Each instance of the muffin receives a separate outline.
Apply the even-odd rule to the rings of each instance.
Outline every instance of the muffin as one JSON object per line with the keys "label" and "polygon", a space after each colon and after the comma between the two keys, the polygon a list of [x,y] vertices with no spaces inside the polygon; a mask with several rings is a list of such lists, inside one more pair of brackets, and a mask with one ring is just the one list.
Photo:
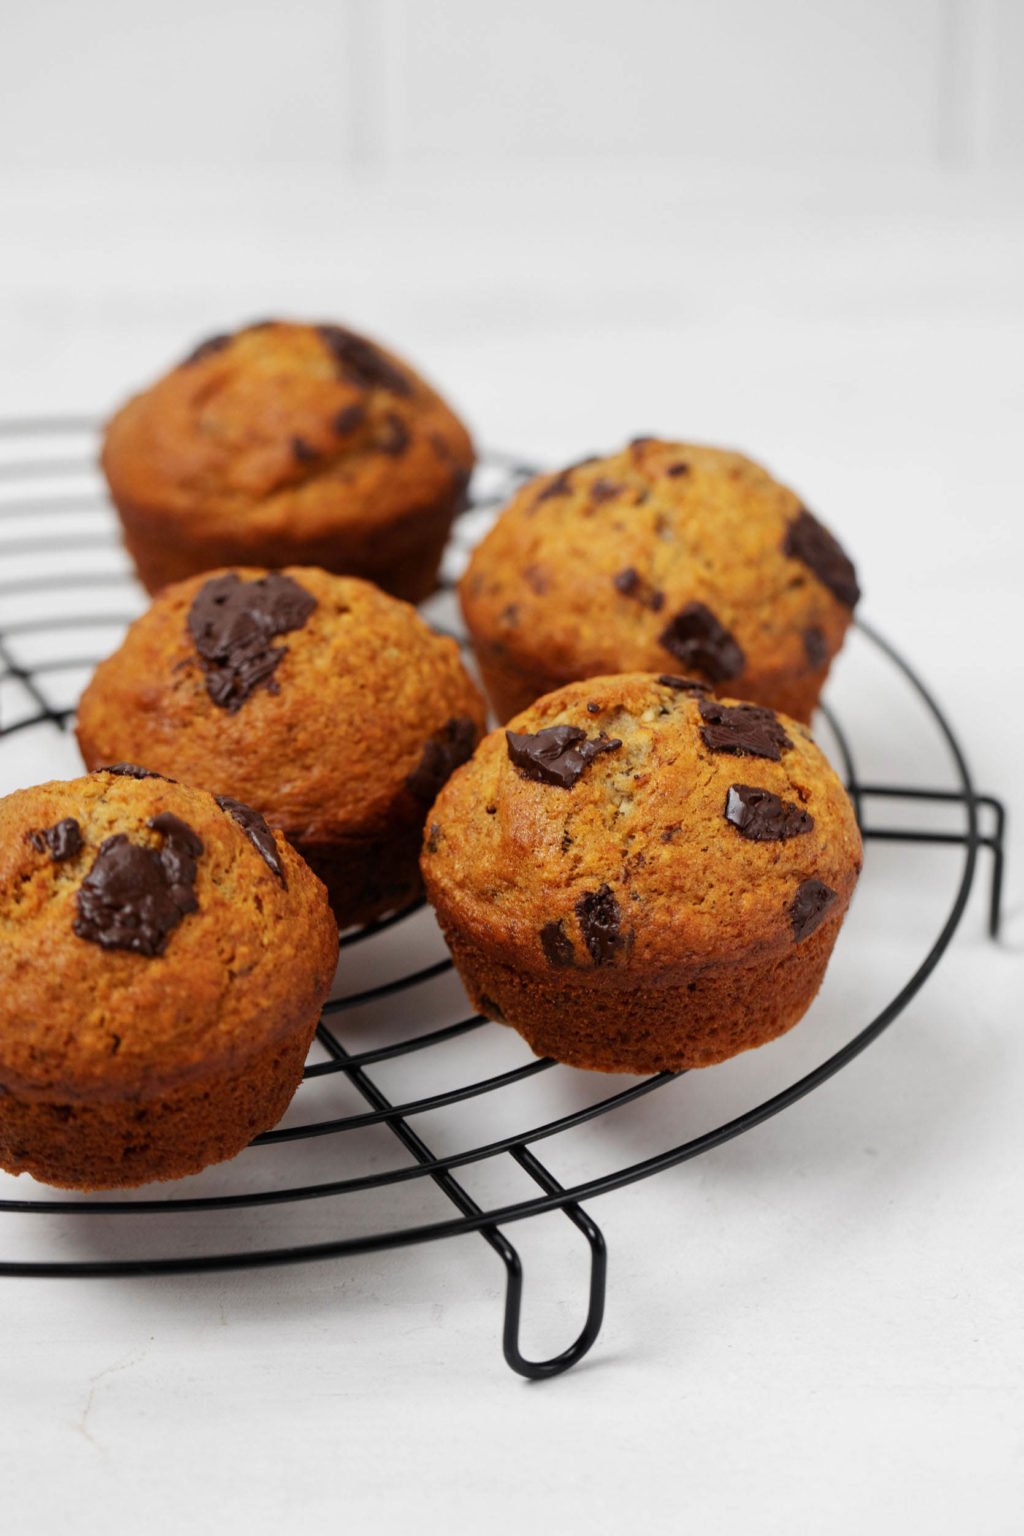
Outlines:
{"label": "muffin", "polygon": [[282,573],[243,569],[202,576],[168,587],[129,631],[119,650],[99,667],[81,699],[76,732],[88,768],[130,760],[253,806],[286,836],[326,884],[339,926],[368,921],[416,897],[421,891],[418,861],[424,815],[452,769],[468,757],[485,729],[485,705],[462,665],[455,641],[433,634],[413,608],[356,578],[336,577],[316,569],[293,568]]}
{"label": "muffin", "polygon": [[0,1166],[63,1188],[111,1188],[185,1176],[233,1155],[280,1118],[296,1088],[337,960],[337,935],[321,884],[261,817],[243,805],[127,767],[68,782],[53,782],[18,792],[0,801]]}
{"label": "muffin", "polygon": [[199,572],[239,562],[279,568],[294,562],[365,577],[403,598],[417,602],[431,593],[450,524],[460,506],[475,457],[469,434],[448,406],[409,366],[375,344],[340,326],[266,322],[205,341],[163,378],[121,408],[107,426],[101,460],[139,578],[150,592]]}
{"label": "muffin", "polygon": [[600,674],[638,670],[679,670],[706,680],[716,692],[746,698],[808,721],[860,595],[853,567],[833,537],[787,488],[746,457],[710,448],[640,437],[620,453],[537,478],[518,491],[474,554],[460,587],[462,605],[488,693],[502,721],[565,682]]}
{"label": "muffin", "polygon": [[638,1074],[705,1066],[770,1040],[798,1022],[817,992],[861,867],[861,845],[853,810],[844,788],[802,725],[763,706],[717,699],[703,683],[671,675],[632,674],[591,679],[551,693],[486,740],[443,789],[430,814],[422,859],[427,891],[474,1007],[517,1028],[536,1053],[579,1067]]}

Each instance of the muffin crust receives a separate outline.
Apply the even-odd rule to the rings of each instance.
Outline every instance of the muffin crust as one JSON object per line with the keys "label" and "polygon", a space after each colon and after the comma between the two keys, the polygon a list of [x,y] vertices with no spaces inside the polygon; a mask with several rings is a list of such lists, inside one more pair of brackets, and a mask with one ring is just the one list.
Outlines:
{"label": "muffin crust", "polygon": [[450,521],[461,504],[475,455],[466,429],[442,399],[409,366],[375,344],[341,326],[267,322],[201,343],[182,363],[122,407],[107,426],[101,461],[139,577],[150,592],[195,573],[238,562],[276,567],[299,563],[362,576],[414,602],[431,592]]}
{"label": "muffin crust", "polygon": [[854,569],[833,538],[791,492],[751,460],[722,450],[646,438],[633,441],[623,452],[540,477],[519,490],[475,552],[460,586],[461,601],[486,686],[499,718],[506,719],[540,695],[576,678],[635,670],[680,670],[700,677],[722,694],[762,702],[807,721],[848,626],[859,594]]}
{"label": "muffin crust", "polygon": [[517,1027],[537,1053],[598,1070],[645,1072],[707,1065],[772,1038],[798,1021],[816,992],[860,870],[860,840],[849,798],[802,725],[763,707],[716,699],[699,681],[635,674],[591,679],[545,696],[504,730],[492,732],[442,791],[428,818],[423,860],[427,890],[474,1006]]}

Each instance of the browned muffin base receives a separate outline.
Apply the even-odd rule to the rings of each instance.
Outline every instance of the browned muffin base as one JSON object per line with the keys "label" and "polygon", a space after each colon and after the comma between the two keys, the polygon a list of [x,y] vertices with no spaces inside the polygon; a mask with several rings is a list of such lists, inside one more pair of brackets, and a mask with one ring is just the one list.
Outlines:
{"label": "browned muffin base", "polygon": [[288,839],[326,887],[331,908],[340,930],[356,925],[364,925],[406,905],[422,895],[423,884],[419,861],[423,830],[418,824],[402,833],[394,831],[376,838],[314,843],[295,838]]}
{"label": "browned muffin base", "polygon": [[363,528],[337,529],[323,536],[267,534],[246,527],[244,520],[233,531],[192,529],[179,520],[171,522],[165,514],[121,498],[117,508],[122,524],[123,542],[148,593],[154,594],[170,583],[223,566],[252,565],[276,569],[294,565],[315,566],[331,572],[365,578],[395,596],[414,603],[423,601],[436,589],[439,564],[453,519],[462,504],[461,492],[429,506],[412,509],[371,535]]}
{"label": "browned muffin base", "polygon": [[479,1012],[514,1026],[536,1053],[584,1069],[641,1075],[709,1066],[774,1039],[795,1025],[808,1009],[820,987],[844,913],[831,916],[804,942],[742,964],[709,966],[676,976],[669,985],[645,987],[613,984],[589,971],[550,970],[542,976],[509,966],[460,933],[439,911],[440,923],[471,1002]]}
{"label": "browned muffin base", "polygon": [[[483,684],[497,719],[503,724],[526,709],[542,696],[578,679],[528,671],[511,658],[504,649],[475,638],[473,644]],[[762,687],[750,680],[745,696],[749,702],[762,704],[787,714],[804,723],[810,721],[830,669],[828,661],[823,666],[800,675],[774,676]],[[732,697],[733,686],[727,682],[711,691],[725,697]],[[665,673],[680,671],[666,656]]]}
{"label": "browned muffin base", "polygon": [[47,1184],[65,1188],[91,1190],[128,1187],[195,1174],[208,1165],[234,1157],[257,1135],[281,1119],[301,1079],[305,1060],[320,1011],[294,1037],[270,1043],[235,1074],[198,1077],[156,1101],[121,1102],[83,1101],[68,1103],[20,1099],[10,1091],[0,1094],[0,1165],[13,1173],[27,1172]]}

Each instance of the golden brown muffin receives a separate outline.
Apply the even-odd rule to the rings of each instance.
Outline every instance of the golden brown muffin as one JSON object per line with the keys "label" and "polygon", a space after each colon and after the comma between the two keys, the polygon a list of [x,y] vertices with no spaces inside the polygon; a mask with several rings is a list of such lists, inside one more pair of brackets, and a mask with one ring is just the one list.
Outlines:
{"label": "golden brown muffin", "polygon": [[297,1086],[337,959],[337,934],[322,886],[295,853],[248,807],[135,770],[41,785],[0,799],[0,1166],[61,1186],[94,1190],[180,1177],[232,1156],[281,1117]]}
{"label": "golden brown muffin", "polygon": [[101,460],[140,579],[150,592],[195,573],[235,563],[279,567],[296,563],[362,576],[403,597],[417,602],[431,593],[451,519],[460,506],[475,456],[467,431],[443,400],[406,364],[368,340],[340,326],[267,322],[206,341],[171,372],[123,406],[107,426]]}
{"label": "golden brown muffin", "polygon": [[411,899],[421,891],[418,861],[424,815],[452,769],[468,757],[485,729],[485,705],[462,665],[455,641],[433,634],[412,607],[355,578],[336,577],[315,569],[293,568],[283,573],[244,569],[204,576],[167,588],[130,630],[118,651],[99,667],[79,703],[78,738],[87,767],[131,760],[254,806],[285,834],[326,884],[339,925],[364,922]]}
{"label": "golden brown muffin", "polygon": [[462,606],[491,701],[503,721],[563,682],[606,673],[674,668],[703,677],[720,693],[752,699],[808,721],[859,596],[854,569],[836,541],[791,492],[749,459],[721,450],[642,437],[611,457],[592,460],[534,480],[518,491],[475,552],[460,586]]}
{"label": "golden brown muffin", "polygon": [[798,1021],[817,992],[861,866],[861,844],[853,812],[843,787],[803,726],[764,707],[716,699],[699,681],[634,674],[591,679],[554,692],[489,737],[442,791],[429,816],[423,859],[427,891],[475,1008],[516,1026],[536,1052],[587,1069],[639,1073],[707,1066],[777,1036]]}

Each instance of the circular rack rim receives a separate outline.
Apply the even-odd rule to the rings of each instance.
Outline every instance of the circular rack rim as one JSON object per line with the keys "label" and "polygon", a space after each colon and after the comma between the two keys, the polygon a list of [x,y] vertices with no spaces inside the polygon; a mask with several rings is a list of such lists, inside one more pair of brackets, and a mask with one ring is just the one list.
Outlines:
{"label": "circular rack rim", "polygon": [[[326,1005],[319,1036],[331,1059],[306,1068],[306,1079],[343,1072],[372,1107],[364,1113],[267,1132],[253,1143],[264,1145],[383,1123],[391,1127],[416,1161],[378,1174],[274,1191],[164,1199],[0,1200],[0,1213],[37,1213],[45,1215],[195,1213],[327,1198],[427,1177],[432,1178],[462,1212],[458,1217],[389,1231],[285,1248],[141,1259],[0,1262],[0,1275],[46,1277],[189,1273],[265,1267],[392,1249],[478,1231],[498,1246],[496,1228],[548,1212],[564,1210],[596,1249],[600,1237],[578,1205],[685,1162],[746,1132],[797,1102],[852,1061],[902,1012],[934,970],[957,929],[973,885],[979,846],[991,847],[996,858],[990,928],[997,928],[1001,841],[1001,807],[976,792],[959,741],[933,695],[913,669],[871,625],[858,620],[859,631],[905,676],[937,726],[951,756],[960,786],[953,792],[898,790],[858,782],[848,739],[830,709],[823,709],[837,743],[850,792],[865,836],[886,837],[888,832],[863,827],[863,800],[874,795],[955,801],[964,805],[968,823],[964,834],[920,834],[919,840],[962,844],[966,854],[951,909],[931,948],[904,986],[861,1031],[813,1070],[743,1113],[668,1150],[603,1175],[564,1188],[529,1151],[533,1145],[641,1098],[681,1075],[666,1071],[544,1124],[448,1156],[434,1157],[405,1119],[522,1080],[556,1065],[546,1058],[464,1087],[393,1105],[363,1070],[372,1063],[423,1049],[479,1027],[487,1021],[477,1015],[386,1047],[350,1055],[326,1028],[331,1016],[359,1003],[397,993],[451,969],[450,959]],[[508,1152],[542,1189],[540,1196],[482,1210],[450,1176],[452,1170],[486,1160]],[[65,729],[71,711],[55,712],[32,684],[32,672],[13,663],[0,628],[0,665],[25,683],[42,712],[0,731],[0,738],[26,727],[48,722]],[[424,905],[420,901],[342,939],[347,948],[401,921]],[[978,829],[981,804],[996,810],[999,828],[995,837],[983,837]],[[518,461],[494,454],[484,461],[520,479],[526,471]],[[916,833],[893,834],[918,840]]]}

